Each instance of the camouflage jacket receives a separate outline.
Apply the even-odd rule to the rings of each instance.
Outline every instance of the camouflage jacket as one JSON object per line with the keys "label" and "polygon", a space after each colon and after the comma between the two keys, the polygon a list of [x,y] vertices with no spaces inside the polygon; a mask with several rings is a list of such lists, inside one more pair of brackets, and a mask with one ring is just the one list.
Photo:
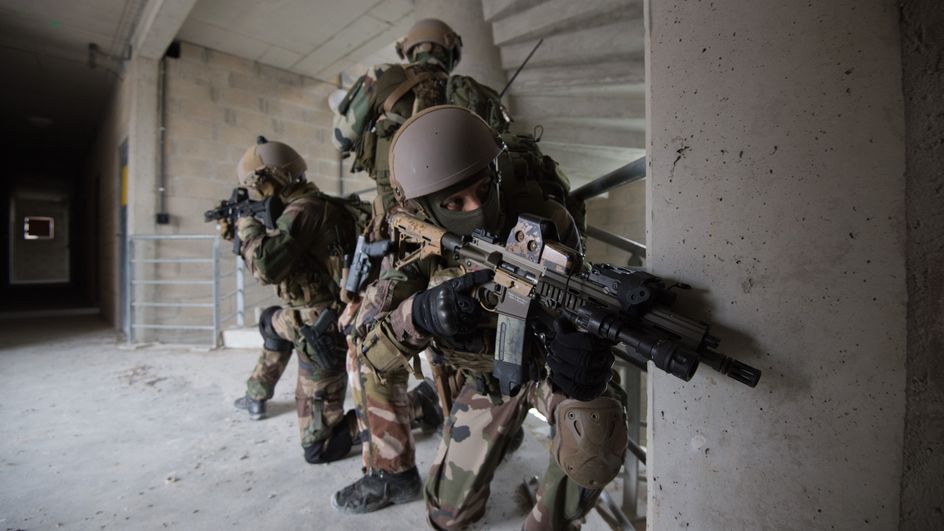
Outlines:
{"label": "camouflage jacket", "polygon": [[241,253],[250,272],[263,283],[275,285],[279,297],[290,307],[301,308],[332,303],[338,299],[344,255],[353,252],[357,234],[356,221],[348,210],[322,194],[313,183],[292,184],[280,194],[286,206],[274,229],[268,230],[258,221],[249,217],[241,218],[238,225],[239,236],[243,243]]}
{"label": "camouflage jacket", "polygon": [[[433,257],[412,263],[401,269],[393,268],[393,256],[386,256],[384,261],[380,278],[366,289],[361,307],[356,317],[354,332],[361,356],[381,376],[390,369],[406,363],[415,355],[429,346],[454,366],[471,373],[490,373],[494,354],[495,316],[481,326],[480,332],[459,344],[449,338],[434,338],[417,329],[412,320],[412,303],[414,294],[466,273],[461,266],[441,257]],[[551,219],[557,227],[563,243],[576,247],[579,236],[572,219],[563,206],[556,202],[536,198],[531,201],[506,202],[505,216],[502,221],[503,231],[499,235],[503,240],[521,213],[533,213]]]}

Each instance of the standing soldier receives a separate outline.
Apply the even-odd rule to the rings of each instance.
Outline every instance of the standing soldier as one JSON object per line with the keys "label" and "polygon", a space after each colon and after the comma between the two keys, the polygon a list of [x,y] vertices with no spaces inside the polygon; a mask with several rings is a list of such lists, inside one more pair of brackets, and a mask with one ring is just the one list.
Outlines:
{"label": "standing soldier", "polygon": [[[618,473],[626,448],[626,419],[618,388],[610,384],[612,358],[611,344],[559,322],[546,353],[536,347],[524,357],[533,360],[531,379],[514,397],[502,394],[492,373],[496,319],[470,296],[470,289],[491,279],[489,271],[468,272],[452,258],[427,257],[394,270],[390,256],[386,257],[388,272],[368,288],[355,327],[355,346],[376,378],[395,379],[406,373],[410,358],[431,345],[467,377],[444,429],[443,438],[425,485],[429,521],[436,529],[460,529],[483,517],[493,474],[531,406],[542,412],[554,429],[553,451],[538,494],[538,501],[525,522],[524,529],[563,529],[575,526],[592,507],[601,489]],[[476,115],[461,107],[443,106],[420,112],[405,123],[392,142],[390,184],[400,208],[458,235],[470,235],[477,227],[491,231],[503,241],[521,213],[533,213],[553,220],[565,245],[577,246],[579,235],[571,217],[559,203],[517,191],[516,176],[498,173],[495,161],[503,148],[497,133]],[[334,495],[334,505],[353,512],[396,494],[409,478],[405,474],[373,474]],[[583,430],[565,429],[576,422]]]}
{"label": "standing soldier", "polygon": [[[412,115],[426,108],[447,103],[460,103],[471,108],[501,132],[507,132],[510,121],[496,91],[465,76],[449,76],[461,57],[461,38],[443,20],[425,19],[417,22],[397,45],[398,56],[410,62],[403,64],[374,66],[356,82],[338,107],[333,138],[334,145],[344,154],[354,156],[352,171],[365,171],[377,183],[377,196],[373,205],[373,218],[367,237],[372,240],[384,239],[384,215],[396,204],[389,181],[388,153],[391,141],[400,125]],[[415,443],[405,420],[417,410],[405,400],[408,372],[397,373],[394,377],[382,379],[362,366],[357,356],[351,353],[348,370],[360,381],[354,383],[354,395],[362,428],[370,433],[370,444],[363,449],[365,466],[370,472],[357,485],[336,494],[337,508],[350,512],[370,512],[390,504],[406,502],[419,496],[421,485],[415,466]],[[461,387],[461,375],[446,370],[439,356],[432,352],[431,361],[437,381],[442,409],[448,410],[452,395]],[[401,478],[382,496],[375,496],[373,477]],[[518,430],[516,442],[520,445],[523,431]]]}

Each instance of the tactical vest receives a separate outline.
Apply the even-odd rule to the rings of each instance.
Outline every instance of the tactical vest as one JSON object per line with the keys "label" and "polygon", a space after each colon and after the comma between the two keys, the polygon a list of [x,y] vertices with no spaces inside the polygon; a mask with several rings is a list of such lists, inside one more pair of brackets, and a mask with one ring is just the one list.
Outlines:
{"label": "tactical vest", "polygon": [[382,73],[374,85],[367,111],[368,122],[357,144],[352,172],[365,171],[377,182],[378,194],[383,203],[383,211],[388,211],[396,204],[389,181],[389,148],[394,135],[401,125],[414,114],[429,107],[446,104],[460,105],[474,111],[499,132],[507,132],[510,122],[495,91],[466,76],[449,76],[439,65],[424,63],[416,63],[407,65],[394,65]]}
{"label": "tactical vest", "polygon": [[[338,219],[337,215],[326,215],[315,244],[302,250],[303,258],[290,275],[276,286],[277,295],[291,307],[307,307],[326,302],[336,301],[339,297],[344,255],[353,252],[357,236],[368,224],[372,214],[369,204],[361,201],[356,195],[343,198],[327,195],[306,183],[298,188],[292,187],[285,191],[282,198],[286,205],[307,198],[313,198],[332,205],[344,212],[343,216],[350,219]],[[286,233],[290,232],[295,217],[283,214],[277,221],[278,228]],[[345,223],[351,223],[350,229],[344,230]],[[294,245],[298,245],[297,239],[293,236]]]}
{"label": "tactical vest", "polygon": [[387,213],[396,203],[389,181],[389,148],[396,131],[413,114],[431,106],[446,104],[458,105],[471,110],[481,117],[498,132],[508,149],[499,159],[499,169],[513,191],[521,195],[536,194],[543,198],[556,201],[564,205],[571,214],[581,234],[585,231],[585,206],[583,201],[575,201],[569,196],[570,182],[554,160],[542,153],[533,135],[514,134],[509,132],[511,122],[497,92],[467,76],[448,76],[440,66],[426,63],[416,63],[408,65],[393,65],[378,78],[367,106],[366,115],[372,117],[356,147],[355,159],[352,171],[366,171],[377,183],[379,205],[375,205],[375,214]]}

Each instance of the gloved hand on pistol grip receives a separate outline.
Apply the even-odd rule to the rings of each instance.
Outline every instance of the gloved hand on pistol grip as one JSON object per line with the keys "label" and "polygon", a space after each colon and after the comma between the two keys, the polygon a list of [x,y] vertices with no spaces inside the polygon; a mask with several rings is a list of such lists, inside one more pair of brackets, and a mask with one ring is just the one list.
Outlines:
{"label": "gloved hand on pistol grip", "polygon": [[489,270],[479,270],[445,282],[433,288],[428,289],[414,296],[412,306],[412,318],[415,326],[429,335],[450,337],[471,334],[485,317],[485,311],[469,292],[473,287],[490,281],[494,273]]}
{"label": "gloved hand on pistol grip", "polygon": [[550,379],[557,388],[572,398],[583,401],[589,401],[599,396],[604,392],[611,377],[611,368],[614,362],[614,356],[611,351],[612,343],[587,333],[577,331],[569,321],[559,319],[554,322],[555,335],[548,349],[547,364],[550,369]]}
{"label": "gloved hand on pistol grip", "polygon": [[229,219],[219,219],[217,222],[217,229],[222,239],[228,241],[232,241],[235,236],[235,229],[234,225],[230,224]]}

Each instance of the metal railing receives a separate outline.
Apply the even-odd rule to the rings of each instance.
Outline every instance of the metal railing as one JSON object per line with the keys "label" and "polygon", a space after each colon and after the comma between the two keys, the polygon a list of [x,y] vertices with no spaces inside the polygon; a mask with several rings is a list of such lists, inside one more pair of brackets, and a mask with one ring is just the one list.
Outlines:
{"label": "metal railing", "polygon": [[[127,241],[125,308],[127,319],[125,334],[128,344],[138,343],[142,331],[204,331],[211,334],[209,344],[213,349],[219,345],[220,319],[220,239],[218,235],[131,235]],[[155,249],[150,250],[151,257],[139,256],[142,242],[152,242],[155,247],[164,242],[203,241],[211,242],[211,251],[208,256],[199,258],[187,257],[164,257]],[[148,322],[150,312],[145,309],[211,309],[210,322],[196,324],[191,320],[187,322],[166,322],[162,319]],[[168,300],[159,298],[164,287],[174,286],[210,287],[209,300],[198,302],[191,300]],[[193,278],[177,278],[174,273],[160,272],[162,266],[201,265],[210,265],[209,275]],[[146,277],[138,265],[148,266],[153,274]],[[184,312],[185,317],[193,318],[192,312]]]}
{"label": "metal railing", "polygon": [[[579,200],[587,200],[603,194],[615,188],[646,178],[646,157],[641,157],[588,183],[573,190],[569,196]],[[646,258],[646,248],[644,244],[594,226],[587,225],[586,236],[603,242],[630,253],[635,257]]]}

